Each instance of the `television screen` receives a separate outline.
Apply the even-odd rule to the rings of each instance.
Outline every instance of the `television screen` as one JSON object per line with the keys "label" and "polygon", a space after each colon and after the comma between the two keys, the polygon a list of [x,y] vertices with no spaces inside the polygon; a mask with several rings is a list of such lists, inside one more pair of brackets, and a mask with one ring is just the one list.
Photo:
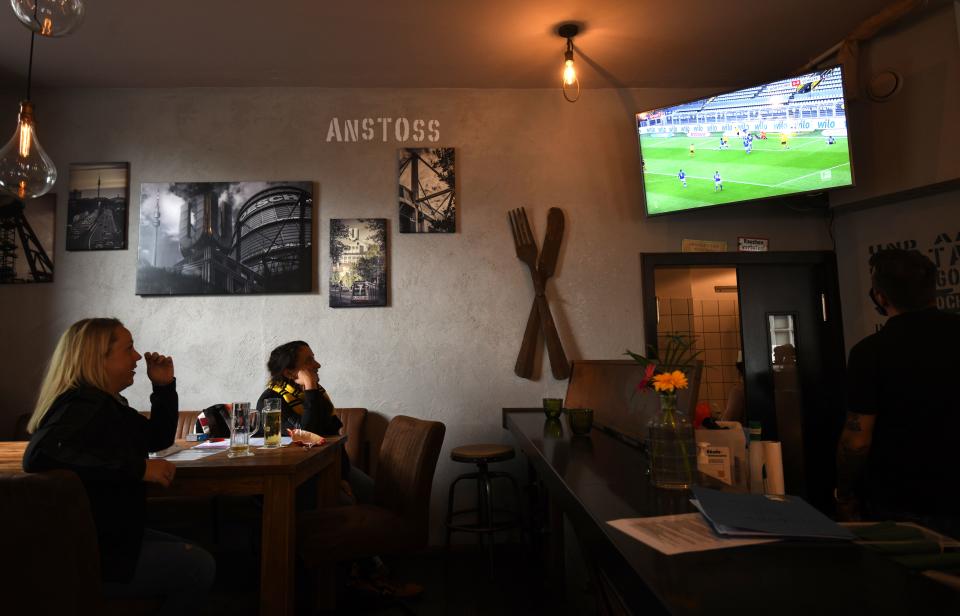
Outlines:
{"label": "television screen", "polygon": [[636,114],[636,120],[648,216],[779,196],[853,185],[842,73],[838,66],[699,100]]}

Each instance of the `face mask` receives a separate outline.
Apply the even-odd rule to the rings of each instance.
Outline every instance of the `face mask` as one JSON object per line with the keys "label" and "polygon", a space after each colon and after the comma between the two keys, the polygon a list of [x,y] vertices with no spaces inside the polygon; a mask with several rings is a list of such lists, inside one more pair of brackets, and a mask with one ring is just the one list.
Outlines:
{"label": "face mask", "polygon": [[874,305],[875,310],[882,316],[888,316],[887,310],[879,303],[876,297],[876,293],[875,289],[871,287],[868,294],[871,300]]}

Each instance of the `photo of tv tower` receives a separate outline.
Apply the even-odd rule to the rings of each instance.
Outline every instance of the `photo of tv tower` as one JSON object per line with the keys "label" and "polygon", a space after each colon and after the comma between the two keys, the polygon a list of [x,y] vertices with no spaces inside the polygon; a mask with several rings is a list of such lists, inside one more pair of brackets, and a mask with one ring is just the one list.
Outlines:
{"label": "photo of tv tower", "polygon": [[128,192],[129,163],[82,163],[70,165],[69,196],[67,210],[66,249],[70,251],[121,250],[127,248]]}

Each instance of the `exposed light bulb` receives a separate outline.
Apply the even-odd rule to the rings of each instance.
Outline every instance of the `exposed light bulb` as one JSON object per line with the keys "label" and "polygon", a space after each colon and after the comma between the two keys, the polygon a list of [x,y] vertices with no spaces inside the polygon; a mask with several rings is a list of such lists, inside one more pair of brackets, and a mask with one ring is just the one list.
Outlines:
{"label": "exposed light bulb", "polygon": [[64,36],[79,26],[83,19],[85,12],[84,0],[9,0],[14,12],[19,20],[27,27],[43,36],[52,37]]}
{"label": "exposed light bulb", "polygon": [[565,61],[563,73],[563,80],[566,85],[573,85],[577,78],[573,60],[569,59]]}
{"label": "exposed light bulb", "polygon": [[572,44],[572,41],[568,38],[567,49],[564,55],[564,65],[562,81],[562,87],[564,98],[569,102],[575,102],[580,97],[580,85],[574,64]]}
{"label": "exposed light bulb", "polygon": [[22,101],[17,128],[12,138],[0,152],[0,188],[22,200],[42,196],[51,190],[57,178],[57,170],[37,139],[34,123],[33,106],[30,101]]}

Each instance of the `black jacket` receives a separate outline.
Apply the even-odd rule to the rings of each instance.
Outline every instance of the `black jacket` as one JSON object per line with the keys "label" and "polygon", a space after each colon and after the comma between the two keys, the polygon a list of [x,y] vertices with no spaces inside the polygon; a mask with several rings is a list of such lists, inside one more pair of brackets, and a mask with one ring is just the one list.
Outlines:
{"label": "black jacket", "polygon": [[165,386],[155,386],[151,398],[152,410],[150,420],[144,417],[109,394],[98,389],[86,387],[69,390],[56,399],[25,450],[23,462],[24,471],[34,472],[56,469],[68,469],[77,473],[86,488],[97,532],[101,559],[101,574],[104,581],[126,582],[131,579],[139,556],[144,528],[145,504],[145,485],[143,480],[148,452],[165,448],[173,444],[178,418],[178,399],[175,382]]}

